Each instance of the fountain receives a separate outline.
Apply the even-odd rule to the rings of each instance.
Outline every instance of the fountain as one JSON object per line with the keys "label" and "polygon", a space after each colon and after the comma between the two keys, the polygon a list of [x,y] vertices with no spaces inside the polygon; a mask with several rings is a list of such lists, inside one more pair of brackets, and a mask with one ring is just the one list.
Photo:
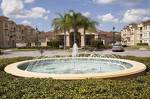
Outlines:
{"label": "fountain", "polygon": [[52,57],[54,58],[46,57],[42,56],[32,60],[25,61],[12,64],[8,65],[5,69],[6,72],[16,76],[25,77],[45,78],[62,79],[68,80],[77,79],[97,78],[111,78],[126,77],[126,76],[138,74],[142,72],[146,69],[146,66],[144,64],[137,62],[129,60],[121,59],[117,58],[119,57],[115,55],[107,55],[102,54],[100,55],[95,52],[93,52],[89,55],[84,55],[84,57],[80,57],[78,53],[78,47],[76,43],[73,45],[72,56],[73,57]]}
{"label": "fountain", "polygon": [[72,57],[77,57],[78,53],[78,47],[76,43],[75,42],[73,46]]}

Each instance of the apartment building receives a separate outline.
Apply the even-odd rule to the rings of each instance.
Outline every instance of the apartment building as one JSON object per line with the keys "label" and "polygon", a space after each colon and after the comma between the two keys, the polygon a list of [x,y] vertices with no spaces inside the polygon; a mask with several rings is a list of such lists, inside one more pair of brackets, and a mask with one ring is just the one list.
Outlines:
{"label": "apartment building", "polygon": [[39,31],[35,29],[30,26],[20,25],[17,24],[13,21],[6,17],[2,16],[0,16],[0,48],[9,48],[22,47],[29,46],[27,47],[36,46],[46,46],[46,37],[44,32]]}
{"label": "apartment building", "polygon": [[148,43],[146,44],[150,45],[150,20],[146,21],[144,21],[139,23],[135,23],[129,24],[130,25],[124,27],[121,31],[122,44],[123,43],[125,45],[131,46],[136,45],[139,43]]}
{"label": "apartment building", "polygon": [[16,38],[15,40],[16,36],[16,23],[8,19],[7,17],[1,16],[0,19],[0,46],[1,48],[16,47],[15,43],[16,45]]}

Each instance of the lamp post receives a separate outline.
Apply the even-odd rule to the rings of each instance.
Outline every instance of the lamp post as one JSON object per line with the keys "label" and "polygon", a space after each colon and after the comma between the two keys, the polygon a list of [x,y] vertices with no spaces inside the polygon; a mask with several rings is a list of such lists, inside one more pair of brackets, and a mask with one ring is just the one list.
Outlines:
{"label": "lamp post", "polygon": [[113,46],[115,43],[115,27],[113,25],[113,32],[112,30],[113,34]]}
{"label": "lamp post", "polygon": [[39,41],[38,34],[38,30],[37,25],[35,31],[36,29],[36,45],[38,48],[39,43],[38,45]]}

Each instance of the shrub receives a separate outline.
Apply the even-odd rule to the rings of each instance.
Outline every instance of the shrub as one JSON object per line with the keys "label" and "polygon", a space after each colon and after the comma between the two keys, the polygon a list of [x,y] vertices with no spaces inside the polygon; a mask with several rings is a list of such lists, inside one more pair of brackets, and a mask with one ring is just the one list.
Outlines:
{"label": "shrub", "polygon": [[99,40],[92,40],[91,43],[91,47],[98,49],[100,49],[104,48],[104,46],[103,41]]}
{"label": "shrub", "polygon": [[60,42],[56,40],[49,40],[51,41],[47,42],[47,46],[53,48],[59,48]]}
{"label": "shrub", "polygon": [[[150,71],[146,71],[146,74],[142,76],[135,78],[123,80],[111,80],[93,79],[81,80],[69,81],[57,80],[49,79],[29,78],[23,78],[15,77],[4,72],[3,69],[5,66],[11,63],[24,60],[31,59],[33,58],[29,57],[22,57],[24,58],[19,57],[19,58],[0,59],[0,65],[1,63],[0,70],[0,99],[40,99],[46,99],[44,98],[51,99],[149,99],[150,95]],[[147,65],[148,68],[150,68],[150,58],[142,58],[127,56],[129,57],[119,57],[122,58],[139,61]]]}
{"label": "shrub", "polygon": [[2,50],[0,50],[0,56],[2,54]]}
{"label": "shrub", "polygon": [[148,43],[137,43],[138,46],[148,46]]}

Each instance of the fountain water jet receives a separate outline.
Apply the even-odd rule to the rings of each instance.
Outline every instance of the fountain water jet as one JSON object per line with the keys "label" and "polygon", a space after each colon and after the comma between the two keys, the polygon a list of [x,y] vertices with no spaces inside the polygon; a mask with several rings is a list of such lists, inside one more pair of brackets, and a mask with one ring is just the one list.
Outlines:
{"label": "fountain water jet", "polygon": [[74,43],[72,53],[72,57],[77,57],[78,55],[78,47],[76,43]]}

